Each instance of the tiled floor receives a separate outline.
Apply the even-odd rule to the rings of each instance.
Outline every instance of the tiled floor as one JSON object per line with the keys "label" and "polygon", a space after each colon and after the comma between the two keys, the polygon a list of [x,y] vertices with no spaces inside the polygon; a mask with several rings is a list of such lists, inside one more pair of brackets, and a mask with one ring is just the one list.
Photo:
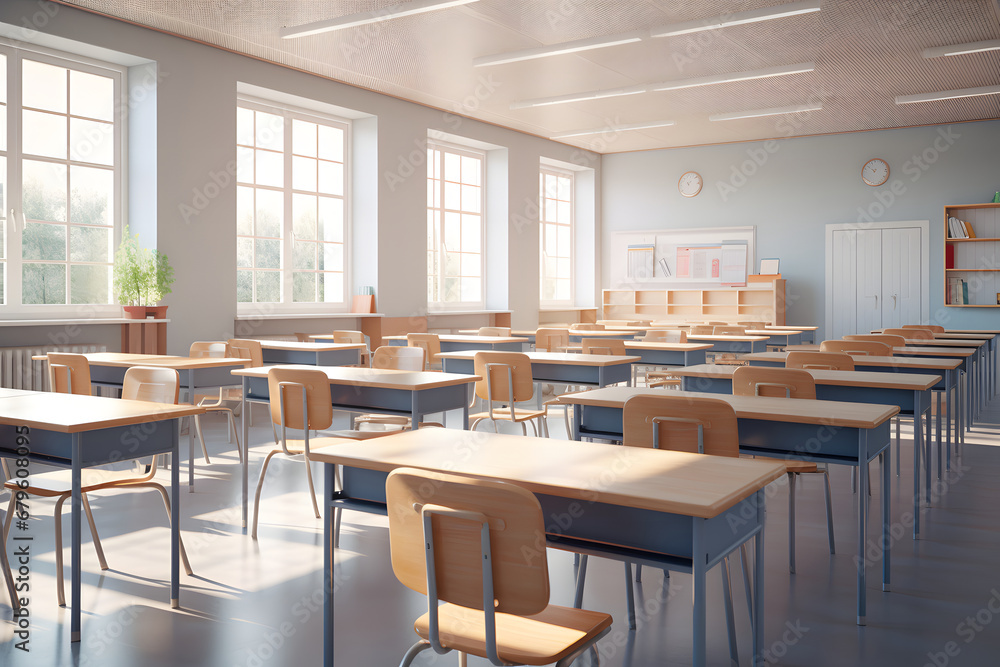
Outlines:
{"label": "tiled floor", "polygon": [[[183,533],[196,575],[182,578],[182,610],[171,611],[168,602],[168,533],[162,506],[155,492],[94,495],[92,502],[111,570],[101,573],[85,527],[83,590],[83,642],[69,644],[69,612],[56,606],[51,502],[34,504],[31,621],[30,654],[16,649],[8,600],[0,593],[0,666],[37,667],[72,665],[164,667],[173,665],[247,667],[319,665],[322,653],[320,521],[312,516],[301,463],[275,462],[265,487],[258,543],[239,531],[237,458],[226,443],[222,420],[207,419],[213,466],[200,465],[196,494],[182,493]],[[1000,402],[993,403],[968,439],[963,460],[935,505],[924,513],[924,537],[915,543],[905,529],[893,545],[893,593],[881,593],[878,565],[868,571],[868,627],[855,626],[856,509],[848,469],[833,468],[837,555],[828,555],[821,479],[807,479],[799,486],[798,574],[787,574],[787,486],[781,481],[769,499],[766,538],[766,637],[768,665],[1000,666]],[[357,667],[396,665],[413,638],[411,622],[422,610],[423,599],[399,585],[389,568],[385,519],[348,513],[339,558],[336,628],[338,665]],[[591,563],[585,606],[614,613],[614,631],[600,643],[603,666],[685,665],[690,663],[690,578],[676,574],[665,584],[661,573],[647,570],[638,591],[640,626],[636,633],[626,632],[622,565],[597,559]],[[717,570],[709,573],[710,664],[727,665],[720,577]],[[552,601],[568,605],[572,601],[573,556],[550,550]],[[911,447],[904,437],[901,478],[893,478],[893,514],[896,519],[910,507]],[[750,635],[741,586],[736,589],[741,662],[750,665]],[[258,469],[270,435],[262,410],[252,434],[252,476]],[[416,665],[454,665],[457,657],[424,654]],[[878,516],[878,478],[873,483],[873,520]],[[561,419],[552,420],[553,437],[562,437]],[[877,540],[877,525],[871,525],[870,540]]]}

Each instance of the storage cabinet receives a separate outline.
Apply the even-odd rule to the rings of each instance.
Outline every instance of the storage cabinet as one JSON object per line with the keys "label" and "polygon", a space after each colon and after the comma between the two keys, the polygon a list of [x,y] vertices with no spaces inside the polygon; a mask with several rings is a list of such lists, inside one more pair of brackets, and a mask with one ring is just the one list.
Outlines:
{"label": "storage cabinet", "polygon": [[[945,305],[949,307],[1000,307],[1000,208],[1000,203],[987,203],[961,206],[945,206],[944,211],[944,247],[945,255],[944,285]],[[977,238],[949,238],[949,217],[954,217],[967,223],[972,227]],[[969,303],[961,303],[951,298],[951,279],[960,279],[966,282]]]}
{"label": "storage cabinet", "polygon": [[690,320],[764,321],[777,325],[785,325],[785,280],[779,279],[773,282],[736,288],[661,290],[603,290],[602,300],[603,318],[615,320],[625,319],[684,322]]}

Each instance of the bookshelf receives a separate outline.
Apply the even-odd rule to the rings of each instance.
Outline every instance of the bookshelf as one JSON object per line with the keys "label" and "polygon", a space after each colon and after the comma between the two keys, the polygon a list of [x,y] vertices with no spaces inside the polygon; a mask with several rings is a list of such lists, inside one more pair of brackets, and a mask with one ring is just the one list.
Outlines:
{"label": "bookshelf", "polygon": [[[943,223],[944,237],[944,299],[946,307],[1000,307],[1000,235],[1000,204],[994,203],[945,206]],[[977,238],[949,238],[949,217],[954,217],[970,224]],[[965,281],[968,294],[968,303],[956,303],[952,297],[951,286],[956,279]]]}
{"label": "bookshelf", "polygon": [[604,289],[602,295],[603,319],[672,321],[681,322],[707,320],[746,321],[765,321],[775,325],[785,325],[785,279],[779,279],[772,282],[756,284],[735,288],[657,290],[646,290]]}

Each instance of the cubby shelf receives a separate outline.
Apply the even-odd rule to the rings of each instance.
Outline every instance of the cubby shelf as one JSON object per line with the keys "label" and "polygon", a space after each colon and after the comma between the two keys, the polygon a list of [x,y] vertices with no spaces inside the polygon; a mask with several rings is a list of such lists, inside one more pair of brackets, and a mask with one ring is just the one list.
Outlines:
{"label": "cubby shelf", "polygon": [[[964,205],[952,205],[944,207],[943,233],[944,237],[944,299],[946,307],[970,307],[995,308],[1000,307],[1000,260],[1000,204],[994,203]],[[969,304],[950,303],[949,278],[959,278],[963,274],[971,274],[967,283]],[[954,217],[968,223],[976,234],[978,238],[949,238],[949,217]],[[953,266],[948,269],[949,255]]]}
{"label": "cubby shelf", "polygon": [[602,290],[603,319],[636,319],[679,322],[700,319],[762,321],[777,325],[785,325],[785,279],[780,279],[773,282],[734,288],[659,290],[622,290],[616,289]]}

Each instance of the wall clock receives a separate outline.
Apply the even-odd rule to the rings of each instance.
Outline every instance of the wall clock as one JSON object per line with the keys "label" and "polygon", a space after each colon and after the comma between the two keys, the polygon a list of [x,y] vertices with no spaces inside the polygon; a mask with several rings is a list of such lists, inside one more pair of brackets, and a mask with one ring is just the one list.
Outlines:
{"label": "wall clock", "polygon": [[699,173],[692,171],[688,171],[681,176],[678,182],[678,189],[681,194],[686,197],[693,197],[700,193],[703,186],[703,179]]}
{"label": "wall clock", "polygon": [[888,163],[884,160],[877,158],[867,161],[864,165],[862,171],[862,177],[864,182],[868,185],[874,187],[882,185],[887,181],[890,171]]}

